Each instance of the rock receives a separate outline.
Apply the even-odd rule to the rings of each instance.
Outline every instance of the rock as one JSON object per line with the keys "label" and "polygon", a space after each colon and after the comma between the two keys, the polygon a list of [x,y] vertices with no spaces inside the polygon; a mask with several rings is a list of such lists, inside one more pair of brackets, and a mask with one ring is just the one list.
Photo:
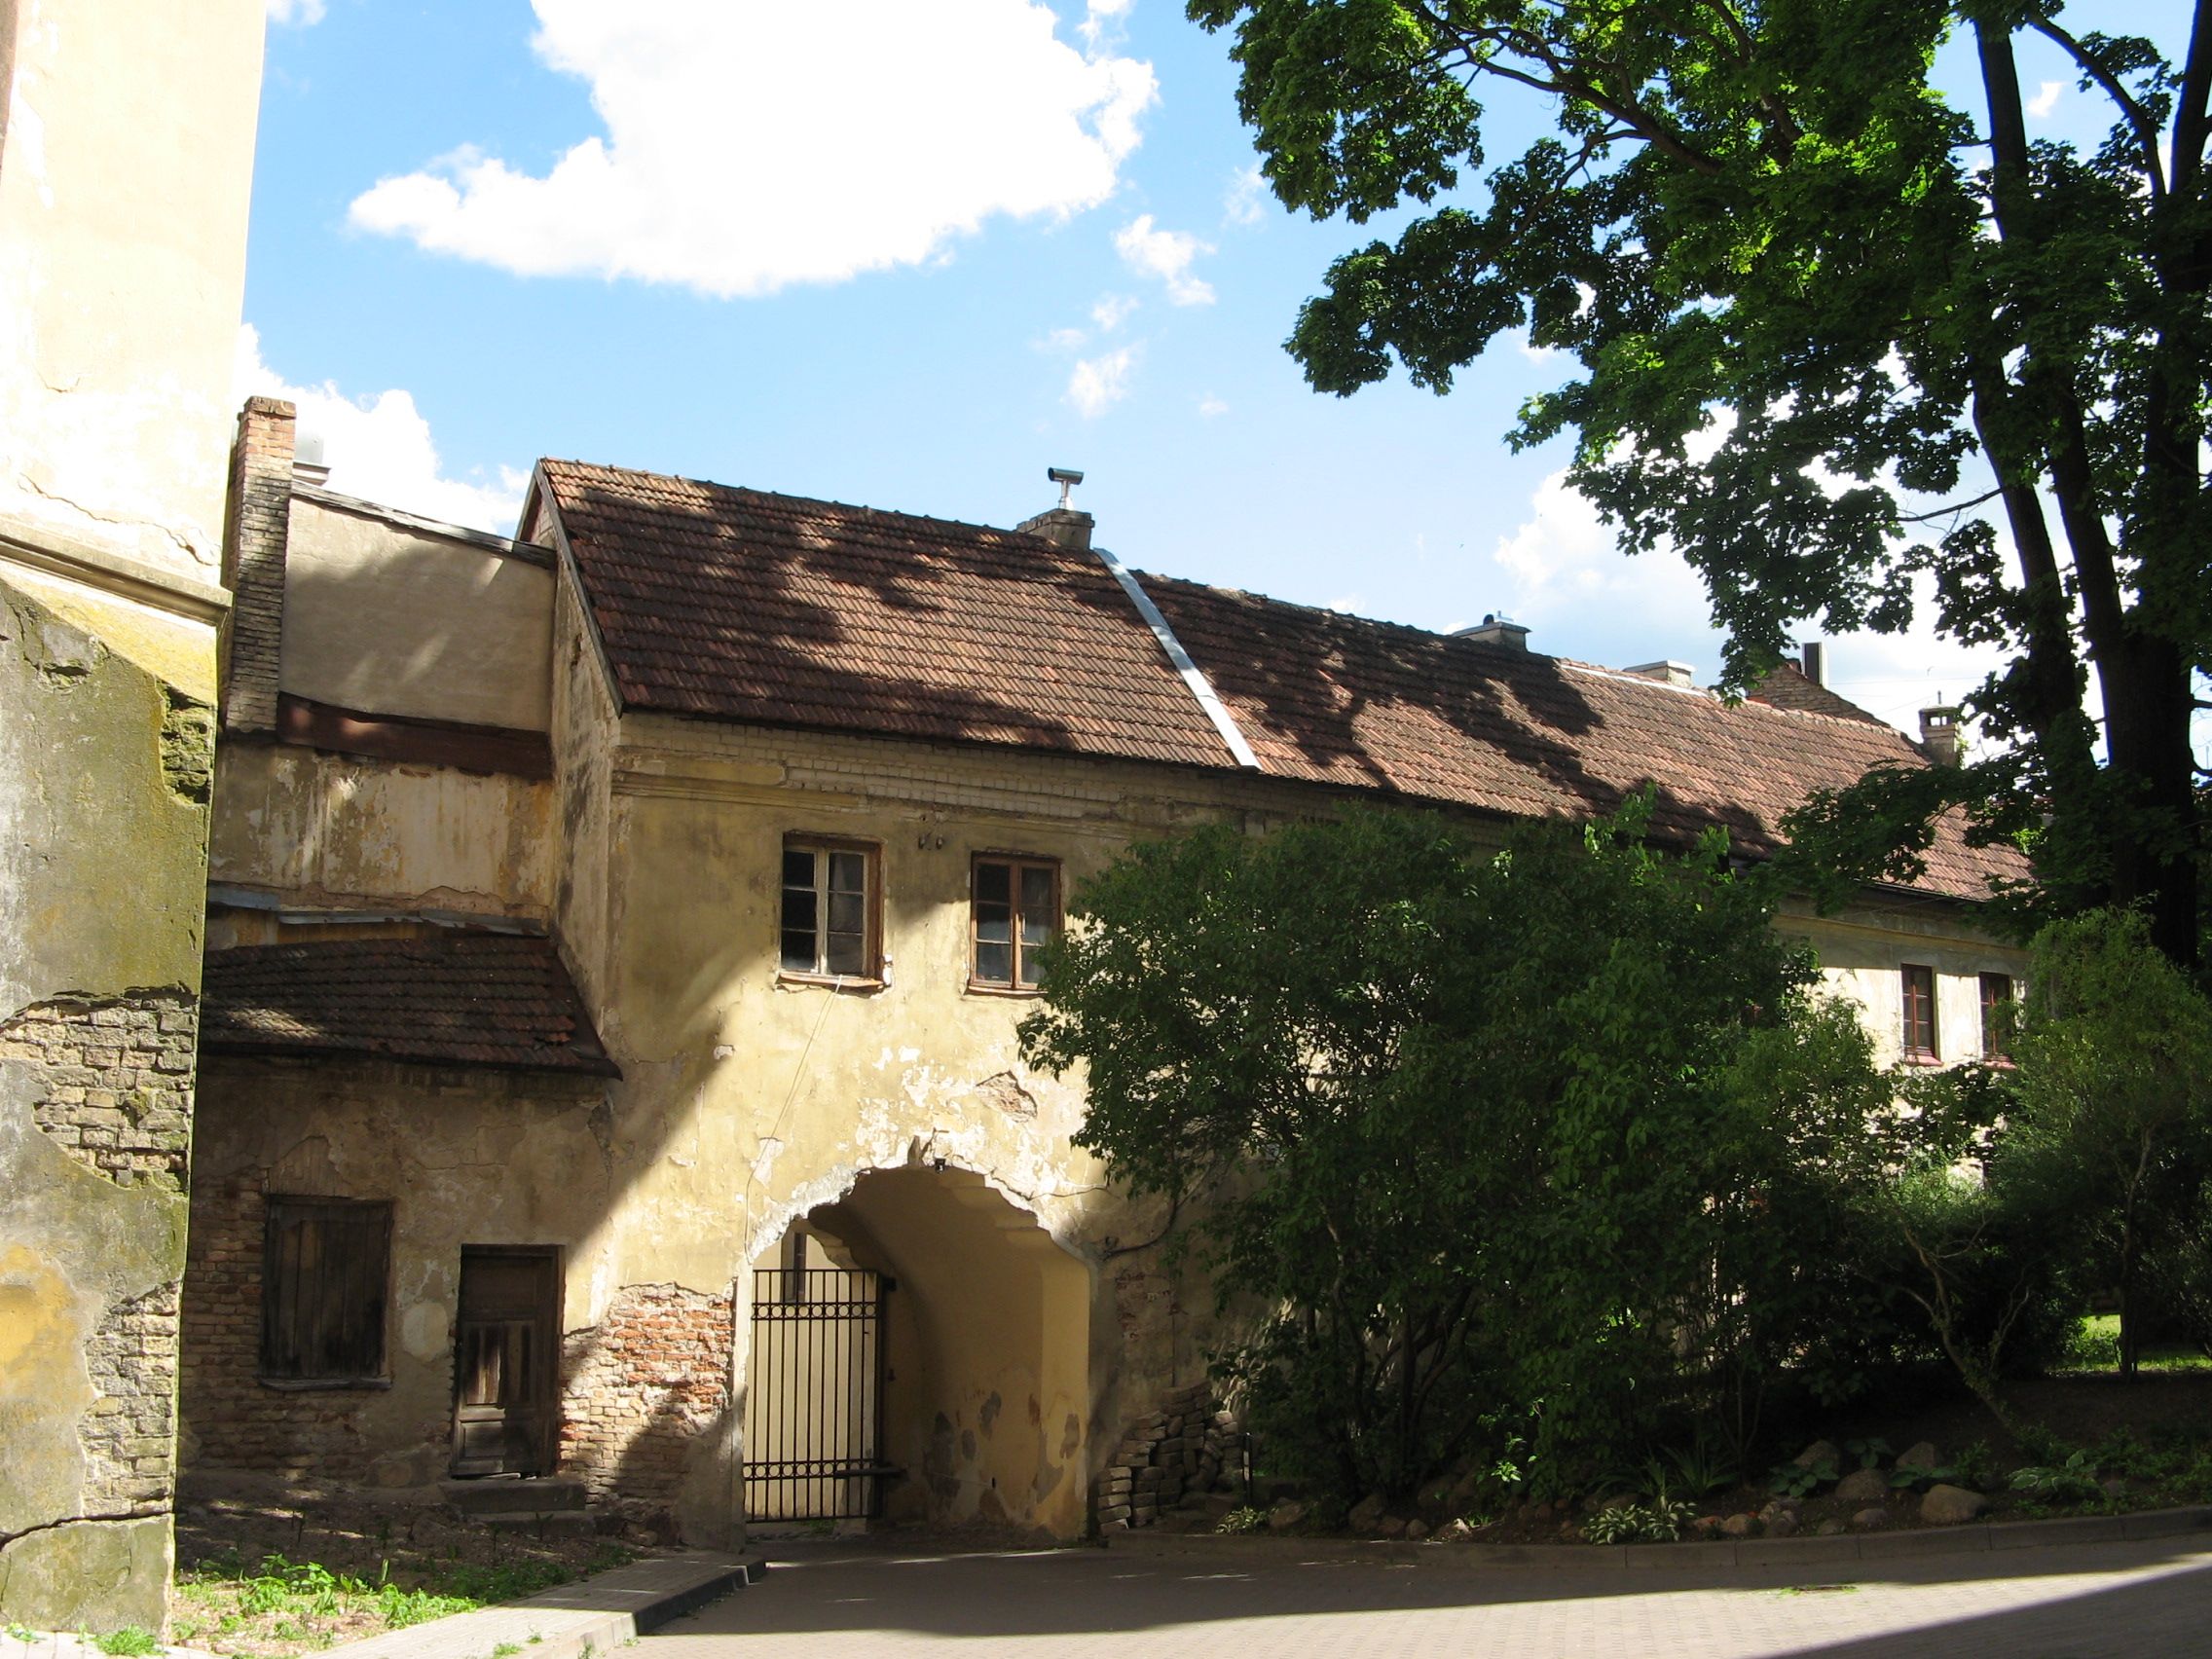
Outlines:
{"label": "rock", "polygon": [[1377,1522],[1373,1530],[1376,1533],[1384,1538],[1394,1539],[1405,1535],[1409,1523],[1402,1517],[1385,1515]]}
{"label": "rock", "polygon": [[1720,1523],[1719,1530],[1725,1535],[1732,1538],[1742,1538],[1751,1535],[1756,1526],[1755,1518],[1748,1513],[1738,1513],[1727,1518]]}
{"label": "rock", "polygon": [[1407,1523],[1404,1530],[1404,1536],[1411,1541],[1419,1541],[1428,1537],[1431,1530],[1425,1521],[1416,1518]]}
{"label": "rock", "polygon": [[1579,1527],[1571,1521],[1562,1522],[1558,1535],[1563,1542],[1578,1543],[1584,1540]]}
{"label": "rock", "polygon": [[1844,1523],[1830,1519],[1820,1524],[1816,1530],[1816,1535],[1825,1537],[1841,1534],[1845,1530]]}
{"label": "rock", "polygon": [[1285,1498],[1276,1502],[1268,1512],[1267,1525],[1271,1530],[1279,1532],[1288,1530],[1295,1528],[1305,1521],[1309,1511],[1307,1503],[1295,1499]]}
{"label": "rock", "polygon": [[1896,1466],[1900,1469],[1933,1469],[1940,1465],[1939,1454],[1933,1443],[1924,1440],[1909,1447],[1897,1457]]}
{"label": "rock", "polygon": [[1850,1501],[1862,1503],[1886,1497],[1890,1490],[1889,1478],[1879,1469],[1862,1468],[1845,1475],[1835,1488],[1833,1496]]}
{"label": "rock", "polygon": [[1954,1525],[1975,1520],[1987,1510],[1990,1501],[1983,1494],[1957,1486],[1937,1484],[1922,1498],[1921,1519],[1933,1525]]}
{"label": "rock", "polygon": [[1382,1518],[1385,1511],[1386,1501],[1382,1493],[1378,1492],[1371,1493],[1352,1507],[1346,1519],[1349,1530],[1362,1532],[1372,1530]]}
{"label": "rock", "polygon": [[1789,1496],[1777,1496],[1770,1499],[1758,1514],[1762,1522],[1784,1513],[1795,1520],[1801,1512],[1800,1500]]}
{"label": "rock", "polygon": [[1889,1526],[1891,1519],[1890,1511],[1885,1507],[1874,1506],[1862,1509],[1851,1517],[1851,1526],[1862,1529],[1877,1529]]}
{"label": "rock", "polygon": [[1471,1541],[1477,1534],[1477,1529],[1466,1520],[1462,1518],[1451,1520],[1434,1534],[1440,1540],[1450,1542]]}
{"label": "rock", "polygon": [[1701,1515],[1689,1523],[1691,1531],[1701,1537],[1710,1537],[1720,1530],[1723,1524],[1720,1517],[1712,1515]]}
{"label": "rock", "polygon": [[1613,1511],[1633,1506],[1635,1502],[1634,1494],[1625,1493],[1614,1493],[1593,1500],[1585,1507],[1593,1513]]}
{"label": "rock", "polygon": [[1841,1459],[1841,1454],[1833,1443],[1822,1439],[1814,1442],[1805,1448],[1793,1460],[1795,1466],[1802,1469],[1810,1469],[1823,1465],[1837,1465]]}
{"label": "rock", "polygon": [[2117,1498],[2124,1496],[2128,1490],[2126,1481],[2119,1477],[2105,1479],[2101,1484],[2101,1489],[2109,1498]]}
{"label": "rock", "polygon": [[1761,1525],[1766,1535],[1779,1538],[1789,1537],[1799,1530],[1799,1522],[1794,1512],[1784,1511],[1770,1516],[1761,1513]]}

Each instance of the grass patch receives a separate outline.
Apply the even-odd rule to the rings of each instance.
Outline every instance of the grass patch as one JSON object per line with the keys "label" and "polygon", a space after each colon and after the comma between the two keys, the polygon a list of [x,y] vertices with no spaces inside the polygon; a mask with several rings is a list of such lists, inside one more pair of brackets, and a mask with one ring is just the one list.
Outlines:
{"label": "grass patch", "polygon": [[265,1659],[317,1649],[516,1599],[569,1580],[573,1574],[557,1564],[535,1560],[486,1565],[454,1561],[428,1567],[413,1585],[395,1582],[387,1562],[373,1580],[271,1553],[250,1566],[234,1551],[204,1560],[178,1578],[178,1593],[187,1610],[173,1622],[177,1641],[211,1645],[240,1659]]}
{"label": "grass patch", "polygon": [[[2117,1313],[2084,1315],[2068,1341],[2063,1362],[2066,1370],[2085,1373],[2118,1372],[2120,1318]],[[2212,1371],[2212,1357],[2194,1347],[2182,1345],[2147,1345],[2139,1356],[2139,1371],[2148,1374],[2172,1374]]]}
{"label": "grass patch", "polygon": [[140,1656],[157,1654],[161,1645],[154,1634],[133,1624],[94,1639],[95,1644],[103,1654],[113,1656]]}

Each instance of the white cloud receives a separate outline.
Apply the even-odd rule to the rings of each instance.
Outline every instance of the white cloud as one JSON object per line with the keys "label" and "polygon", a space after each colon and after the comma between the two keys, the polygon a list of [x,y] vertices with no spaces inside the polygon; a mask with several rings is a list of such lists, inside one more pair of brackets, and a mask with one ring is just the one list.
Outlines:
{"label": "white cloud", "polygon": [[280,25],[293,24],[304,26],[319,22],[325,15],[325,0],[265,0],[267,17],[270,21]]}
{"label": "white cloud", "polygon": [[350,398],[329,381],[313,387],[290,385],[262,359],[257,332],[249,323],[240,329],[234,362],[234,404],[255,394],[284,398],[297,406],[301,438],[320,437],[331,489],[452,523],[510,535],[516,527],[528,472],[499,466],[496,482],[445,476],[426,422],[406,390],[393,387],[367,398]]}
{"label": "white cloud", "polygon": [[[581,138],[538,177],[472,147],[378,183],[350,204],[354,225],[523,275],[581,275],[680,284],[719,297],[766,294],[791,283],[840,280],[867,271],[927,262],[991,216],[1069,215],[1106,201],[1158,90],[1150,63],[1097,50],[1088,55],[1055,36],[1055,17],[1040,0],[850,0],[833,7],[754,0],[662,0],[650,5],[607,5],[604,0],[534,0],[539,22],[533,49],[550,68],[585,79],[605,132]],[[1092,18],[1113,18],[1120,6],[1095,5]]]}
{"label": "white cloud", "polygon": [[1101,298],[1092,308],[1090,313],[1092,320],[1101,331],[1110,332],[1119,327],[1140,305],[1133,297],[1109,295]]}
{"label": "white cloud", "polygon": [[1065,395],[1068,402],[1086,419],[1093,419],[1127,395],[1129,375],[1135,360],[1135,348],[1125,346],[1101,356],[1078,361],[1071,374]]}
{"label": "white cloud", "polygon": [[1180,306],[1211,304],[1216,296],[1210,284],[1191,274],[1190,267],[1198,256],[1214,250],[1190,234],[1157,229],[1152,214],[1143,214],[1115,234],[1114,244],[1127,266],[1139,273],[1159,277],[1166,286],[1170,302]]}
{"label": "white cloud", "polygon": [[1123,37],[1125,19],[1133,0],[1089,0],[1086,17],[1077,26],[1077,32],[1085,40],[1087,52],[1094,54]]}
{"label": "white cloud", "polygon": [[1064,327],[1050,331],[1038,345],[1041,350],[1063,352],[1079,350],[1088,343],[1088,336],[1084,329],[1072,327]]}
{"label": "white cloud", "polygon": [[1200,398],[1197,406],[1198,412],[1200,416],[1209,419],[1219,417],[1229,412],[1229,405],[1217,396],[1209,393]]}
{"label": "white cloud", "polygon": [[1268,186],[1259,166],[1255,165],[1240,169],[1234,175],[1224,197],[1224,218],[1231,224],[1247,226],[1259,223],[1264,215],[1264,206]]}
{"label": "white cloud", "polygon": [[2041,83],[2035,95],[2026,102],[2025,109],[2029,116],[2043,120],[2050,116],[2064,92],[2064,84],[2058,81],[2046,81]]}
{"label": "white cloud", "polygon": [[[1533,648],[1617,667],[1667,658],[1692,661],[1702,684],[1718,676],[1720,637],[1712,625],[1704,581],[1677,553],[1661,548],[1630,558],[1589,503],[1567,486],[1565,469],[1548,475],[1532,495],[1530,517],[1511,534],[1500,537],[1490,559],[1496,576],[1472,594],[1475,603],[1530,626]],[[1944,697],[1956,701],[2008,660],[2004,651],[1960,645],[1934,633],[1932,594],[1919,593],[1915,625],[1903,635],[1825,635],[1827,684],[1840,695],[1916,736],[1918,710]],[[1695,447],[1708,450],[1720,436],[1708,430]]]}

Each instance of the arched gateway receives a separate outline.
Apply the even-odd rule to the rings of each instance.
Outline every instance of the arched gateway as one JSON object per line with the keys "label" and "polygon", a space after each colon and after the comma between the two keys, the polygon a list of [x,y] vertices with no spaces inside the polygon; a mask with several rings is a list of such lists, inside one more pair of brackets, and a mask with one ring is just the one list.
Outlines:
{"label": "arched gateway", "polygon": [[938,1525],[987,1524],[1042,1529],[1063,1538],[1081,1532],[1085,1515],[1089,1272],[1025,1211],[971,1171],[921,1166],[866,1171],[841,1198],[812,1210],[753,1265],[743,1414],[744,1505],[753,1525],[803,1520],[913,1520]]}

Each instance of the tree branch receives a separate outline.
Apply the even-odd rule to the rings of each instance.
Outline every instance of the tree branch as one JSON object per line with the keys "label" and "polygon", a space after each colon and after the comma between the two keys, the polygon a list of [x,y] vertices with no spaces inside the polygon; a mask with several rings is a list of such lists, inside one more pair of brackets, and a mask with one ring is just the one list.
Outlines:
{"label": "tree branch", "polygon": [[2110,96],[2135,133],[2152,185],[2154,199],[2164,196],[2167,186],[2159,151],[2157,127],[2146,109],[2067,30],[2049,19],[2031,20],[2029,26],[2060,46]]}

